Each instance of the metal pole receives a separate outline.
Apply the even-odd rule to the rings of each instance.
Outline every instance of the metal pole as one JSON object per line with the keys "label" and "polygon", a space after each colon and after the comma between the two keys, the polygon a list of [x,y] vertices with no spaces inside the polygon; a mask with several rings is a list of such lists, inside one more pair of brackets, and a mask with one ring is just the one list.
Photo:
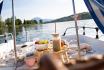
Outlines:
{"label": "metal pole", "polygon": [[15,60],[17,63],[17,58],[16,45],[16,33],[15,22],[14,9],[14,0],[12,0],[12,17],[13,29],[13,33],[14,45],[14,50],[15,56]]}
{"label": "metal pole", "polygon": [[78,58],[80,58],[80,47],[79,38],[78,31],[77,18],[75,6],[75,2],[76,1],[72,0],[73,8],[74,18],[76,31],[77,40],[78,52]]}

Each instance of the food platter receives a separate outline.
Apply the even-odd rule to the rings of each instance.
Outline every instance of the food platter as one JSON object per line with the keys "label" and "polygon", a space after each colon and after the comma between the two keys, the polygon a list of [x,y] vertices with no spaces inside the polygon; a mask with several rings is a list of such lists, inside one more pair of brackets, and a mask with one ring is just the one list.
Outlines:
{"label": "food platter", "polygon": [[[52,55],[57,55],[62,61],[63,62],[67,62],[64,60],[68,60],[68,56],[69,57],[67,53],[68,50],[69,52],[69,45],[67,44],[62,40],[61,46],[62,44],[61,49],[62,50],[55,52],[53,49],[52,41],[48,41],[46,45],[46,43],[37,44],[37,40],[35,46],[36,52],[33,54],[37,55],[38,59],[40,59],[43,55],[47,54]],[[41,41],[45,41],[47,40],[43,40]],[[38,40],[38,42],[39,42],[39,41]]]}

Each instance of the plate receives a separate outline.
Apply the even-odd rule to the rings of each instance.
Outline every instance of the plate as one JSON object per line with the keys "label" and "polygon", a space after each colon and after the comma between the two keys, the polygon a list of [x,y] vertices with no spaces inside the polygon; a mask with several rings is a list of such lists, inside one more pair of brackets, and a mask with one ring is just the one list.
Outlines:
{"label": "plate", "polygon": [[48,44],[35,44],[36,51],[37,50],[44,50],[48,48]]}

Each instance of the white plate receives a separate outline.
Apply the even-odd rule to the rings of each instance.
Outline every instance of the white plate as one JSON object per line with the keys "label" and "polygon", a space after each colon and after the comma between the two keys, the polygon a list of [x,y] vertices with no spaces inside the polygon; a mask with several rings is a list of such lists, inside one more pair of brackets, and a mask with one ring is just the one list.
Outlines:
{"label": "white plate", "polygon": [[35,44],[36,51],[37,50],[43,50],[48,48],[48,44]]}

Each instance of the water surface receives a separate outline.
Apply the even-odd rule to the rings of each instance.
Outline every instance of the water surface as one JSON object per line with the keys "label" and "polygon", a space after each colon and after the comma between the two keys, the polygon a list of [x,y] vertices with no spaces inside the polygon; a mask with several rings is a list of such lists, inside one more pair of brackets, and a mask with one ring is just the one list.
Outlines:
{"label": "water surface", "polygon": [[[20,27],[16,29],[17,31],[16,35],[17,33],[17,39],[16,40],[18,44],[23,43],[27,41],[31,41],[38,38],[41,39],[48,39],[48,40],[52,39],[52,35],[51,34],[55,32],[55,24],[53,23],[50,23],[46,24],[41,24],[25,27]],[[63,35],[64,31],[65,33],[66,28],[70,27],[75,27],[75,25],[74,21],[69,21],[67,22],[60,22],[56,23],[57,30],[57,34],[58,33],[61,35]],[[78,21],[78,26],[94,27],[97,27],[95,23],[92,19],[88,20],[82,20]],[[87,36],[95,38],[96,32],[96,30],[94,29],[90,29],[86,28],[86,34]],[[75,28],[71,29],[69,29],[66,33],[66,35],[71,35],[76,34],[75,29]],[[100,30],[99,32],[100,36],[100,40],[101,38],[103,41],[104,38],[102,33],[101,32]],[[79,34],[83,34],[83,29],[81,28],[79,28]],[[7,31],[9,32],[13,31],[11,30]]]}

